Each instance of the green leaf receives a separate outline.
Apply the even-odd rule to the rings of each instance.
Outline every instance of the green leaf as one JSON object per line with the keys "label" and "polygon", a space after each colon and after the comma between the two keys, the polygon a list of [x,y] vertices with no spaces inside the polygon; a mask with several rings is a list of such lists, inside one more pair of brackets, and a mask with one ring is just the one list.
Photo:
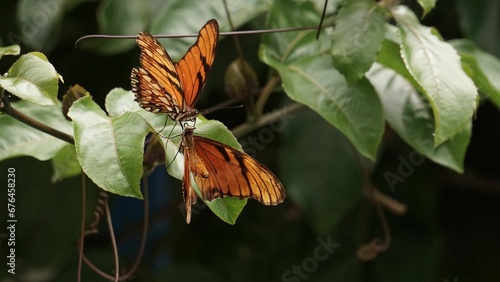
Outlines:
{"label": "green leaf", "polygon": [[[0,160],[21,156],[31,156],[40,160],[48,160],[55,156],[67,143],[50,135],[46,134],[15,119],[9,115],[5,114],[0,115],[1,130],[0,131]],[[71,123],[64,118],[59,107],[55,106],[40,106],[21,100],[11,104],[14,109],[46,125],[68,134],[72,135]]]}
{"label": "green leaf", "polygon": [[54,172],[51,179],[51,182],[58,182],[63,180],[63,179],[75,176],[81,174],[81,168],[76,155],[75,146],[71,144],[68,144],[62,148],[52,159],[52,165]]}
{"label": "green leaf", "polygon": [[129,112],[137,112],[142,109],[134,99],[134,95],[131,91],[125,90],[121,88],[115,88],[110,91],[106,97],[105,102],[105,107],[107,112],[110,117],[117,117]]}
{"label": "green leaf", "polygon": [[347,2],[339,12],[335,28],[332,35],[333,44],[332,51],[335,67],[345,76],[349,83],[353,83],[362,78],[365,72],[369,70],[374,61],[381,47],[385,32],[384,11],[372,1],[358,0]]}
{"label": "green leaf", "polygon": [[418,2],[422,8],[423,9],[423,13],[422,18],[426,16],[435,6],[437,0],[418,0]]}
{"label": "green leaf", "polygon": [[356,154],[349,142],[341,133],[309,110],[303,110],[297,114],[299,118],[292,119],[285,129],[282,136],[283,144],[280,162],[283,176],[282,180],[287,190],[288,197],[298,204],[314,227],[318,234],[326,234],[336,227],[343,219],[345,215],[355,207],[361,199],[361,191],[363,183],[363,177]]}
{"label": "green leaf", "polygon": [[[203,201],[209,207],[212,212],[225,222],[229,224],[234,225],[238,217],[243,209],[247,203],[247,199],[240,199],[232,197],[225,197],[221,199],[215,199],[211,201]],[[200,195],[199,190],[194,182],[193,186],[198,195]]]}
{"label": "green leaf", "polygon": [[[137,34],[141,31],[147,29],[149,18],[149,8],[157,9],[159,5],[154,5],[154,1],[147,1],[147,2],[132,0],[106,0],[101,2],[97,10],[97,19],[99,26],[100,33],[114,35],[126,35]],[[136,44],[134,40],[103,40],[86,43],[84,46],[94,48],[99,52],[105,54],[114,54],[126,51]]]}
{"label": "green leaf", "polygon": [[465,39],[458,39],[450,42],[459,52],[463,63],[467,65],[466,71],[473,80],[475,84],[480,90],[483,93],[500,109],[500,80],[498,79],[500,76],[500,60],[496,57],[483,51],[475,45],[472,41]]}
{"label": "green leaf", "polygon": [[449,168],[457,172],[462,173],[464,169],[463,163],[471,135],[471,122],[462,131],[435,148],[432,136],[434,129],[434,121],[430,111],[412,85],[404,78],[391,69],[381,67],[380,65],[375,65],[367,74],[371,82],[377,90],[384,107],[384,111],[386,116],[386,120],[404,141],[418,152],[434,162]]}
{"label": "green leaf", "polygon": [[498,27],[500,26],[500,18],[498,15],[498,1],[492,0],[477,0],[473,1],[467,0],[458,0],[456,3],[456,12],[458,15],[457,19],[460,24],[460,29],[463,33],[465,38],[471,39],[483,48],[487,48],[486,51],[496,55],[500,54],[500,40]]}
{"label": "green leaf", "polygon": [[[283,87],[288,96],[292,99],[308,106],[345,134],[357,149],[364,155],[374,160],[384,129],[384,121],[381,103],[375,91],[366,79],[361,79],[353,85],[349,85],[345,78],[334,67],[331,55],[325,55],[324,49],[330,50],[330,41],[325,33],[317,42],[315,38],[315,31],[302,31],[285,33],[264,35],[260,51],[260,57],[264,62],[278,71],[281,77]],[[306,3],[301,9],[290,5],[283,1],[275,1],[277,12],[271,15],[269,23],[270,27],[299,25],[304,26],[311,25],[318,16]],[[293,17],[295,10],[300,11],[301,17]]]}
{"label": "green leaf", "polygon": [[64,13],[64,1],[50,1],[28,0],[22,0],[18,2],[17,17],[19,23],[21,34],[17,36],[26,44],[27,44],[34,49],[48,51],[55,47],[57,40],[60,36],[62,25],[62,21]]}
{"label": "green leaf", "polygon": [[140,185],[140,180],[142,176],[142,168],[144,141],[147,132],[147,126],[143,118],[134,113],[126,113],[120,116],[109,118],[89,96],[76,101],[70,109],[68,114],[74,122],[76,154],[83,170],[94,183],[106,191],[120,195],[141,198]]}
{"label": "green leaf", "polygon": [[[199,136],[218,141],[235,148],[241,151],[241,146],[225,125],[217,121],[211,120],[209,121],[199,116],[196,122],[196,127],[195,134]],[[174,138],[164,138],[159,136],[165,146],[166,164],[169,174],[178,179],[182,180],[184,169],[184,158],[182,154],[178,154],[180,141],[180,126],[177,126],[178,131],[173,131],[172,136],[177,136]],[[230,224],[235,224],[236,220],[246,204],[247,199],[241,199],[230,197],[225,197],[221,199],[215,199],[212,201],[203,201],[212,211],[215,214],[224,221]],[[195,182],[191,181],[193,187],[201,200],[201,194]],[[172,132],[171,127],[169,126],[165,131]]]}
{"label": "green leaf", "polygon": [[[110,117],[117,117],[129,112],[132,112],[138,114],[148,123],[151,132],[163,134],[165,136],[169,135],[173,125],[176,124],[165,114],[155,114],[141,108],[135,100],[134,102],[134,94],[130,91],[119,88],[115,88],[106,96],[105,105],[107,111]],[[179,130],[177,133],[180,134]]]}
{"label": "green leaf", "polygon": [[19,55],[20,53],[20,46],[18,45],[9,45],[11,46],[1,47],[0,48],[0,58],[5,55]]}
{"label": "green leaf", "polygon": [[7,76],[0,76],[0,86],[14,95],[20,98],[39,105],[54,105],[58,104],[57,96],[59,75],[51,64],[47,60],[45,56],[40,53],[34,52],[23,55],[13,64],[8,73]]}
{"label": "green leaf", "polygon": [[405,63],[401,57],[401,47],[400,49],[401,42],[397,34],[398,32],[395,26],[387,25],[386,39],[383,41],[382,46],[377,58],[377,62],[387,67],[392,69],[412,83],[412,84],[419,92],[423,92],[422,87],[416,81],[406,67]]}
{"label": "green leaf", "polygon": [[455,49],[447,43],[443,42],[431,32],[430,28],[421,25],[415,15],[404,6],[399,6],[391,12],[398,23],[401,39],[401,54],[406,66],[412,75],[425,91],[424,93],[432,106],[435,122],[434,143],[436,147],[464,130],[469,124],[477,106],[477,90],[470,78],[466,75],[461,66],[459,57]]}
{"label": "green leaf", "polygon": [[[147,27],[147,24],[149,8],[145,3],[132,0],[104,0],[99,6],[97,12],[97,17],[100,31],[105,34],[124,34],[137,33]],[[159,2],[156,6],[154,1],[149,1],[147,2],[153,10],[159,7]],[[127,21],[123,21],[123,17],[127,19]]]}
{"label": "green leaf", "polygon": [[[262,56],[262,49],[266,47],[266,54],[282,63],[290,62],[308,56],[315,56],[321,53],[327,53],[331,48],[330,29],[326,29],[319,38],[319,40],[316,40],[316,30],[310,31],[311,30],[291,32],[267,34],[263,34],[262,39],[260,54],[261,59],[265,60],[268,56]],[[266,27],[268,28],[299,27],[317,24],[321,18],[311,2],[292,2],[281,0],[273,1],[273,5]]]}
{"label": "green leaf", "polygon": [[[196,34],[209,19],[214,18],[219,21],[220,29],[224,31],[231,30],[226,18],[225,9],[222,1],[173,0],[169,1],[152,1],[144,2],[132,0],[108,0],[102,2],[98,10],[98,20],[101,32],[109,34],[136,34],[140,31],[146,29],[154,35],[166,34],[170,35],[181,34]],[[231,15],[234,26],[238,27],[268,10],[271,0],[233,0],[228,2],[228,11]],[[188,48],[196,40],[192,38],[169,40],[165,46],[170,55],[175,61],[181,58]],[[115,53],[125,50],[134,44],[132,40],[115,40],[117,41],[103,43],[93,48],[99,48],[100,52],[109,53]],[[124,23],[123,18],[129,19]],[[89,42],[85,46],[91,46]]]}
{"label": "green leaf", "polygon": [[[335,69],[329,56],[314,56],[295,61],[287,65],[281,64],[270,57],[265,58],[266,63],[278,70],[282,78],[283,86],[289,97],[310,107],[345,134],[357,149],[364,155],[375,160],[377,149],[382,137],[384,126],[382,107],[374,89],[367,80],[363,78],[353,85],[349,85],[343,76]],[[262,56],[267,57],[265,48]]]}
{"label": "green leaf", "polygon": [[[156,10],[154,15],[151,16],[151,27],[150,32],[154,34],[187,34],[185,33],[197,34],[200,29],[209,19],[214,18],[218,20],[221,31],[228,31],[231,29],[226,19],[227,19],[223,1],[174,0],[166,2]],[[235,29],[243,24],[268,10],[272,1],[268,0],[233,0],[228,2],[228,12],[231,16]],[[181,58],[190,46],[194,43],[195,39],[191,38],[181,38],[183,39],[168,40],[168,44],[164,45],[172,58],[175,61]]]}

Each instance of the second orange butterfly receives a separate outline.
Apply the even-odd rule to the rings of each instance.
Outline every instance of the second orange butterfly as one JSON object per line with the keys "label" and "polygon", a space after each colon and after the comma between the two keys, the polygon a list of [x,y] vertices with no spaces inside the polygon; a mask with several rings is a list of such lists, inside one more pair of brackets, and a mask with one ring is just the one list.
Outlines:
{"label": "second orange butterfly", "polygon": [[285,197],[285,191],[283,186],[279,179],[267,168],[262,164],[247,154],[234,148],[219,142],[199,136],[194,136],[194,127],[185,125],[182,137],[182,143],[184,155],[184,163],[183,194],[187,212],[186,222],[189,223],[191,219],[191,206],[195,204],[197,199],[197,195],[191,186],[191,173],[200,191],[202,199],[210,201],[217,198],[222,198],[226,196],[241,198],[249,198],[257,200],[265,205],[276,205],[282,203]]}

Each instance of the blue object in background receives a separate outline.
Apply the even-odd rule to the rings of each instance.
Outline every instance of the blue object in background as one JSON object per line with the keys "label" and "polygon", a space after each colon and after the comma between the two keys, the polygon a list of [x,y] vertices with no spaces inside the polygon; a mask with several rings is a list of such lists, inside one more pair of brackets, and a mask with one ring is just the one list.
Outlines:
{"label": "blue object in background", "polygon": [[[149,190],[149,209],[150,219],[148,228],[147,239],[142,260],[145,260],[153,251],[155,258],[154,263],[148,264],[151,272],[156,272],[163,268],[171,262],[171,254],[166,252],[167,248],[161,253],[156,249],[151,248],[162,244],[157,240],[164,240],[171,227],[171,218],[167,216],[157,216],[151,221],[151,217],[156,214],[165,214],[166,207],[171,206],[171,200],[168,190],[173,183],[167,174],[164,166],[157,166],[148,178]],[[138,253],[140,247],[144,221],[144,201],[138,199],[127,197],[113,197],[110,202],[111,212],[115,235],[117,240],[119,256],[125,258],[130,262],[134,261]],[[141,187],[142,192],[145,187]]]}

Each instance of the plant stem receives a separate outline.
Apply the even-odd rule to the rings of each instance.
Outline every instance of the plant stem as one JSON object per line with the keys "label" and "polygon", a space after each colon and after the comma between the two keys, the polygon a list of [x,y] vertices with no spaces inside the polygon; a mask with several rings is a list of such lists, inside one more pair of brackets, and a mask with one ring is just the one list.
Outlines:
{"label": "plant stem", "polygon": [[278,83],[280,79],[279,76],[273,76],[268,82],[262,91],[261,94],[258,98],[256,103],[254,112],[256,116],[255,115],[255,120],[259,120],[263,112],[265,104],[266,104],[268,99],[275,87]]}
{"label": "plant stem", "polygon": [[261,127],[270,123],[276,120],[285,115],[290,114],[302,108],[305,105],[297,103],[292,104],[281,109],[277,110],[263,116],[253,123],[247,122],[240,125],[236,127],[231,130],[234,136],[238,138],[247,134],[257,128]]}
{"label": "plant stem", "polygon": [[0,109],[14,118],[22,122],[27,125],[60,139],[69,143],[74,144],[74,138],[71,136],[65,133],[48,126],[20,112],[13,108],[7,98],[1,96],[0,100],[2,101],[3,107],[0,107]]}

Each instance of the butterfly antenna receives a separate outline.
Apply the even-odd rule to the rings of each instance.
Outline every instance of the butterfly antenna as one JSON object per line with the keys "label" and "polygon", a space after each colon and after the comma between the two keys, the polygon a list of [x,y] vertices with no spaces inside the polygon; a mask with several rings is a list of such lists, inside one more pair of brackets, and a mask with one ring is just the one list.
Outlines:
{"label": "butterfly antenna", "polygon": [[[160,133],[166,128],[168,121],[168,116],[165,120],[165,122],[163,126],[157,133],[159,135],[164,138],[168,138],[168,136],[164,136]],[[172,128],[171,132],[168,134],[171,134],[173,129],[175,128],[175,124]]]}
{"label": "butterfly antenna", "polygon": [[169,137],[174,129],[176,124],[173,125],[175,126],[173,126],[171,131],[170,131],[169,135],[166,136],[160,133],[166,128],[168,121],[168,116],[165,120],[165,122],[163,126],[158,132],[154,131],[153,133],[158,135],[163,138],[168,139],[169,139]]}
{"label": "butterfly antenna", "polygon": [[[171,138],[170,137],[172,134],[177,124],[176,122],[170,131],[168,135],[169,136],[165,136],[159,135],[162,137],[169,140],[173,138],[175,138],[175,136]],[[167,150],[168,142],[167,142],[165,146],[165,151]],[[165,126],[162,128],[165,128],[166,124]]]}
{"label": "butterfly antenna", "polygon": [[175,160],[178,154],[180,153],[181,148],[179,145],[179,148],[174,156],[174,158],[170,161],[166,167],[167,170],[172,164]]}
{"label": "butterfly antenna", "polygon": [[222,105],[224,104],[220,104],[218,105],[214,105],[216,106],[206,109],[202,110],[198,110],[201,115],[205,115],[210,114],[219,110],[231,109],[242,108],[245,106],[241,104],[240,105],[228,106]]}
{"label": "butterfly antenna", "polygon": [[[176,152],[176,153],[172,159],[168,164],[166,167],[167,170],[172,164],[176,158],[177,156],[180,152],[182,147],[183,147],[182,141],[181,139],[181,144],[179,146],[177,151]],[[173,136],[175,137],[171,137],[174,138],[178,136]],[[166,144],[167,147],[168,143],[168,141]]]}

